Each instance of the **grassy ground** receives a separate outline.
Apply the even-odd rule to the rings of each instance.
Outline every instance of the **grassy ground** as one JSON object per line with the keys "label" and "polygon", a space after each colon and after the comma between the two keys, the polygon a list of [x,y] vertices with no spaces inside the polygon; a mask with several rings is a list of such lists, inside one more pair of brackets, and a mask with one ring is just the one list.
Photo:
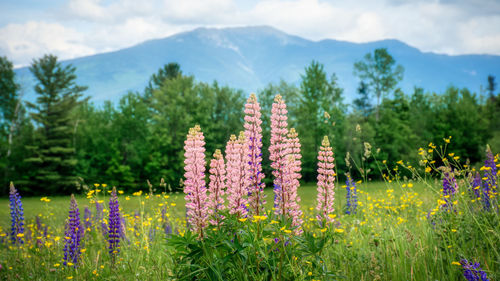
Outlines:
{"label": "grassy ground", "polygon": [[[339,183],[336,189],[336,213],[335,239],[322,254],[322,262],[342,280],[460,280],[462,274],[461,267],[455,264],[463,257],[479,261],[490,277],[499,278],[498,231],[498,214],[493,214],[485,221],[469,207],[463,207],[451,218],[437,217],[438,227],[427,219],[428,212],[435,207],[440,195],[435,183],[417,182],[394,183],[376,182],[372,183],[358,183],[358,195],[359,205],[356,215],[344,215],[346,189]],[[119,198],[121,209],[124,215],[126,240],[122,244],[117,265],[112,267],[100,226],[104,221],[89,219],[92,225],[87,227],[81,265],[75,269],[62,266],[64,239],[64,223],[67,217],[70,197],[48,197],[49,201],[38,198],[23,198],[27,231],[26,242],[20,249],[7,243],[10,221],[8,199],[0,199],[0,235],[5,241],[1,244],[0,265],[0,280],[156,280],[174,278],[172,251],[165,239],[165,225],[182,234],[186,231],[184,201],[182,193],[148,195],[143,192],[140,196],[121,194]],[[299,188],[305,224],[303,229],[322,235],[315,223],[316,187],[309,184]],[[109,194],[102,190],[95,196],[76,196],[82,218],[87,206],[95,217],[95,202],[108,204]],[[296,265],[301,280],[326,280],[305,264],[301,264],[299,260],[290,262]],[[273,195],[271,189],[266,189],[268,210],[272,208]],[[457,206],[469,200],[463,191]],[[35,217],[41,218],[41,228],[36,225]],[[44,226],[48,226],[47,235],[42,234]],[[104,219],[108,213],[105,206]]]}

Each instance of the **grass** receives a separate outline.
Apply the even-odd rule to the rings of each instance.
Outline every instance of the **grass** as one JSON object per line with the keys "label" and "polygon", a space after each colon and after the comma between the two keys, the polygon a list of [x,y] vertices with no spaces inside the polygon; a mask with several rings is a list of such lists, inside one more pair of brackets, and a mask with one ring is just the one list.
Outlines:
{"label": "grass", "polygon": [[[287,264],[297,280],[460,280],[462,273],[461,267],[455,264],[462,258],[474,259],[480,262],[492,280],[500,278],[498,246],[500,229],[498,215],[493,212],[488,214],[478,213],[479,208],[465,203],[471,201],[463,191],[457,199],[457,213],[436,214],[434,221],[438,226],[432,224],[427,218],[428,212],[436,206],[440,191],[434,182],[412,181],[406,182],[378,182],[358,183],[358,197],[360,203],[357,214],[345,216],[343,209],[346,203],[346,191],[339,182],[336,188],[335,214],[337,223],[328,232],[333,238],[320,255],[321,266],[334,274],[329,277],[299,251],[292,253]],[[94,222],[85,235],[81,265],[76,268],[62,266],[64,239],[64,223],[68,214],[69,196],[48,197],[50,202],[42,201],[38,198],[23,198],[27,233],[26,242],[20,249],[6,241],[10,223],[8,199],[0,199],[0,224],[4,242],[0,246],[1,251],[0,260],[0,280],[145,280],[178,279],[175,272],[177,260],[173,257],[178,253],[165,239],[164,228],[167,224],[183,236],[186,230],[184,201],[182,193],[148,195],[143,193],[139,196],[119,195],[120,206],[126,222],[126,239],[122,244],[118,262],[115,266],[111,264],[104,237],[99,227],[100,222]],[[316,189],[314,185],[306,184],[299,188],[305,223],[303,229],[318,238],[325,234],[315,221]],[[95,214],[94,202],[108,203],[109,195],[105,190],[90,198],[82,195],[77,196],[81,217],[86,206]],[[44,226],[49,226],[46,236],[38,229],[35,219],[38,215]],[[265,189],[267,196],[267,210],[271,210],[273,198],[272,189]],[[270,228],[268,220],[262,224]]]}

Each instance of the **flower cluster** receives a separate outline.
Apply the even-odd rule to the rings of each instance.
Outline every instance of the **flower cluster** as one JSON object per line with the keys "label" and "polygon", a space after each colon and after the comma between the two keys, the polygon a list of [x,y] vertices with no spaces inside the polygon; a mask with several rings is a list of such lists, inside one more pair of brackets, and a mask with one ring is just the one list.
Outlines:
{"label": "flower cluster", "polygon": [[269,148],[272,172],[274,179],[273,181],[274,185],[274,192],[275,194],[274,199],[275,215],[285,215],[285,203],[288,199],[285,195],[287,187],[285,181],[285,172],[288,150],[287,133],[288,135],[287,112],[286,105],[280,95],[277,95],[272,105],[271,118],[271,131],[270,144]]}
{"label": "flower cluster", "polygon": [[470,262],[463,258],[460,262],[461,266],[462,265],[464,277],[469,281],[488,281],[487,274],[480,268],[480,264],[476,262],[477,263]]}
{"label": "flower cluster", "polygon": [[481,198],[482,180],[480,175],[479,172],[476,172],[472,180],[472,185],[471,183],[472,190],[471,188],[470,194],[471,194],[473,199],[476,199]]}
{"label": "flower cluster", "polygon": [[356,213],[357,205],[358,205],[357,198],[357,192],[356,185],[352,178],[351,178],[350,174],[347,174],[346,185],[346,208],[345,213],[348,214],[352,214]]}
{"label": "flower cluster", "polygon": [[264,213],[263,206],[265,203],[263,190],[265,185],[262,181],[264,177],[262,170],[262,155],[261,151],[262,147],[262,130],[261,126],[262,122],[261,118],[260,107],[255,94],[251,94],[246,103],[244,112],[245,112],[244,122],[245,134],[249,148],[249,179],[250,183],[249,192],[249,201],[250,209],[253,214],[258,216]]}
{"label": "flower cluster", "polygon": [[291,128],[287,136],[287,140],[289,152],[285,165],[286,165],[285,173],[286,191],[286,201],[284,201],[285,216],[288,218],[292,218],[292,226],[299,227],[303,222],[299,203],[301,200],[298,194],[298,189],[300,185],[299,179],[301,178],[301,146],[299,141],[298,134],[294,128]]}
{"label": "flower cluster", "polygon": [[84,225],[87,230],[88,230],[89,232],[92,227],[92,217],[91,210],[87,207],[85,207],[84,212],[84,218],[83,216],[84,221]]}
{"label": "flower cluster", "polygon": [[14,244],[23,244],[24,228],[24,212],[21,200],[21,197],[18,192],[15,188],[13,183],[11,181],[10,186],[9,201],[11,220],[11,239]]}
{"label": "flower cluster", "polygon": [[450,170],[445,170],[443,173],[443,195],[445,203],[443,206],[444,209],[450,211],[453,207],[453,199],[454,195],[458,192],[458,185],[454,176],[453,172],[449,171]]}
{"label": "flower cluster", "polygon": [[81,240],[83,236],[83,229],[81,225],[79,209],[74,195],[71,195],[71,197],[68,221],[66,227],[65,237],[64,256],[64,260],[63,264],[69,266],[73,265],[76,267],[78,263],[80,257],[81,251]]}
{"label": "flower cluster", "polygon": [[224,218],[219,212],[225,208],[224,203],[224,191],[226,184],[226,173],[224,159],[221,152],[218,148],[214,154],[212,159],[210,163],[210,167],[209,171],[210,175],[209,190],[208,211],[211,218],[210,222],[214,225],[219,225]]}
{"label": "flower cluster", "polygon": [[245,217],[248,212],[247,206],[248,201],[246,197],[249,186],[249,180],[248,176],[249,170],[249,148],[247,144],[245,135],[242,131],[237,139],[235,135],[232,134],[226,146],[226,156],[227,162],[226,166],[227,178],[228,209],[230,214],[237,214],[238,217]]}
{"label": "flower cluster", "polygon": [[483,192],[482,197],[485,210],[490,210],[491,206],[491,198],[493,194],[497,192],[497,169],[494,157],[488,145],[487,150],[485,164],[481,169],[485,171],[484,176],[485,181],[483,185]]}
{"label": "flower cluster", "polygon": [[195,127],[190,129],[185,142],[184,151],[185,149],[185,168],[185,175],[184,189],[188,221],[191,227],[194,231],[199,233],[200,237],[203,237],[203,229],[207,226],[208,216],[207,189],[205,183],[205,149],[204,147],[205,143],[203,134],[199,126],[197,124]]}
{"label": "flower cluster", "polygon": [[111,258],[112,264],[115,264],[117,254],[118,254],[119,250],[120,236],[122,228],[121,224],[122,222],[120,216],[119,204],[117,196],[116,188],[113,187],[109,203],[109,217],[108,240],[108,248]]}
{"label": "flower cluster", "polygon": [[334,202],[335,187],[334,184],[335,180],[334,161],[333,152],[328,137],[325,136],[320,147],[318,157],[318,161],[317,192],[318,190],[317,199],[317,204],[316,209],[319,213],[318,218],[321,221],[333,222]]}

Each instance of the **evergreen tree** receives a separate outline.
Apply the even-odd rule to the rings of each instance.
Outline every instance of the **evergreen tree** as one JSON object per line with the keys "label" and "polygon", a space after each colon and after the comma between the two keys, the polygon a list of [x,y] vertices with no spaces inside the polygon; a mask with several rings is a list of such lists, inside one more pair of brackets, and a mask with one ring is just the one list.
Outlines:
{"label": "evergreen tree", "polygon": [[415,157],[417,137],[410,126],[410,105],[407,96],[398,88],[394,93],[394,99],[384,99],[380,108],[380,121],[373,124],[376,132],[375,139],[375,147],[380,149],[380,159],[384,159],[391,163],[394,163],[402,159],[410,160],[410,157]]}
{"label": "evergreen tree", "polygon": [[396,61],[394,59],[388,52],[386,48],[378,48],[380,49],[375,49],[373,55],[369,53],[364,56],[364,60],[356,62],[354,65],[354,74],[358,76],[361,80],[366,82],[369,87],[371,92],[373,92],[377,100],[376,109],[376,120],[379,121],[379,108],[381,100],[392,90],[403,77],[404,68],[400,65],[396,65]]}
{"label": "evergreen tree", "polygon": [[303,179],[307,181],[311,181],[315,179],[316,159],[318,150],[324,135],[328,135],[333,144],[336,153],[340,153],[342,149],[341,147],[343,143],[340,137],[343,132],[345,106],[342,102],[342,89],[338,87],[335,74],[329,81],[323,65],[314,61],[306,69],[301,81],[301,103],[299,107],[298,124],[298,131],[303,149]]}
{"label": "evergreen tree", "polygon": [[145,98],[148,99],[152,96],[153,91],[159,89],[163,84],[166,80],[170,80],[182,75],[181,67],[177,62],[172,62],[165,65],[156,72],[158,73],[153,74],[150,78],[148,85],[145,89]]}
{"label": "evergreen tree", "polygon": [[5,57],[0,57],[0,172],[3,176],[3,179],[0,183],[0,187],[7,189],[9,181],[10,173],[9,173],[12,168],[11,158],[13,141],[19,122],[20,111],[22,113],[22,107],[18,97],[19,86],[15,81],[15,74],[13,70],[13,64]]}
{"label": "evergreen tree", "polygon": [[357,88],[357,92],[360,98],[354,99],[353,104],[354,108],[359,111],[361,112],[361,113],[364,117],[368,117],[369,114],[371,110],[371,105],[369,96],[369,92],[368,85],[363,81],[361,81],[359,87]]}
{"label": "evergreen tree", "polygon": [[497,84],[495,81],[495,76],[491,75],[488,75],[488,79],[487,77],[488,83],[487,89],[490,98],[494,98],[495,94],[495,92]]}
{"label": "evergreen tree", "polygon": [[72,111],[83,101],[79,99],[86,87],[76,85],[75,67],[68,65],[63,67],[54,55],[46,55],[41,58],[33,61],[30,70],[36,79],[35,91],[38,95],[36,102],[27,104],[34,111],[31,115],[38,126],[36,137],[36,145],[28,147],[33,152],[25,161],[33,164],[36,174],[31,183],[32,187],[38,189],[33,192],[59,192],[68,193],[72,192],[76,182],[75,167],[77,163],[75,152],[73,135],[75,131],[75,123],[72,117]]}
{"label": "evergreen tree", "polygon": [[16,112],[16,108],[18,104],[18,92],[20,87],[15,81],[15,74],[13,70],[13,64],[5,57],[0,57],[0,133],[4,136],[8,135],[8,131],[10,130],[10,125],[15,118]]}

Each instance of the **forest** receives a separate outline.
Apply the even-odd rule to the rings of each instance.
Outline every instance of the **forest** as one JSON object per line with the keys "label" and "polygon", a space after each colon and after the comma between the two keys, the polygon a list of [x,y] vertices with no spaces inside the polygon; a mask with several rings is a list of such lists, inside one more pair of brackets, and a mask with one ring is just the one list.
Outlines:
{"label": "forest", "polygon": [[[54,55],[46,55],[33,61],[29,69],[36,81],[36,102],[25,102],[20,94],[24,91],[17,82],[12,63],[5,57],[0,58],[0,178],[1,194],[6,197],[11,180],[22,194],[32,195],[81,193],[96,182],[118,187],[129,193],[150,187],[159,191],[181,190],[183,183],[183,146],[188,129],[198,124],[205,133],[206,155],[212,155],[216,149],[222,149],[231,134],[238,135],[244,121],[242,112],[248,93],[217,82],[207,83],[197,81],[195,76],[183,74],[182,66],[172,61],[153,74],[142,92],[130,92],[122,96],[117,104],[108,101],[98,104],[92,103],[86,93],[89,87],[77,83],[76,68],[71,65],[63,65]],[[500,101],[494,76],[485,77],[485,92],[473,93],[468,89],[451,86],[443,92],[435,92],[415,86],[413,92],[403,92],[397,85],[404,77],[404,66],[399,65],[385,49],[377,49],[363,57],[353,65],[354,73],[360,80],[356,95],[352,102],[347,102],[342,85],[334,73],[326,73],[321,62],[313,61],[305,67],[299,85],[284,81],[270,84],[263,89],[256,89],[256,96],[262,108],[263,173],[270,176],[269,145],[271,107],[275,96],[280,94],[288,106],[289,127],[297,129],[303,151],[302,182],[313,182],[316,178],[316,155],[324,135],[331,140],[339,179],[344,181],[346,171],[370,180],[381,180],[383,175],[374,172],[377,159],[395,163],[399,161],[417,163],[419,158],[413,152],[450,138],[449,149],[469,165],[479,165],[485,154],[487,143],[494,153],[500,151]],[[350,157],[364,165],[352,171],[345,159]],[[362,156],[368,148],[373,157]],[[435,159],[439,163],[445,159]]]}

